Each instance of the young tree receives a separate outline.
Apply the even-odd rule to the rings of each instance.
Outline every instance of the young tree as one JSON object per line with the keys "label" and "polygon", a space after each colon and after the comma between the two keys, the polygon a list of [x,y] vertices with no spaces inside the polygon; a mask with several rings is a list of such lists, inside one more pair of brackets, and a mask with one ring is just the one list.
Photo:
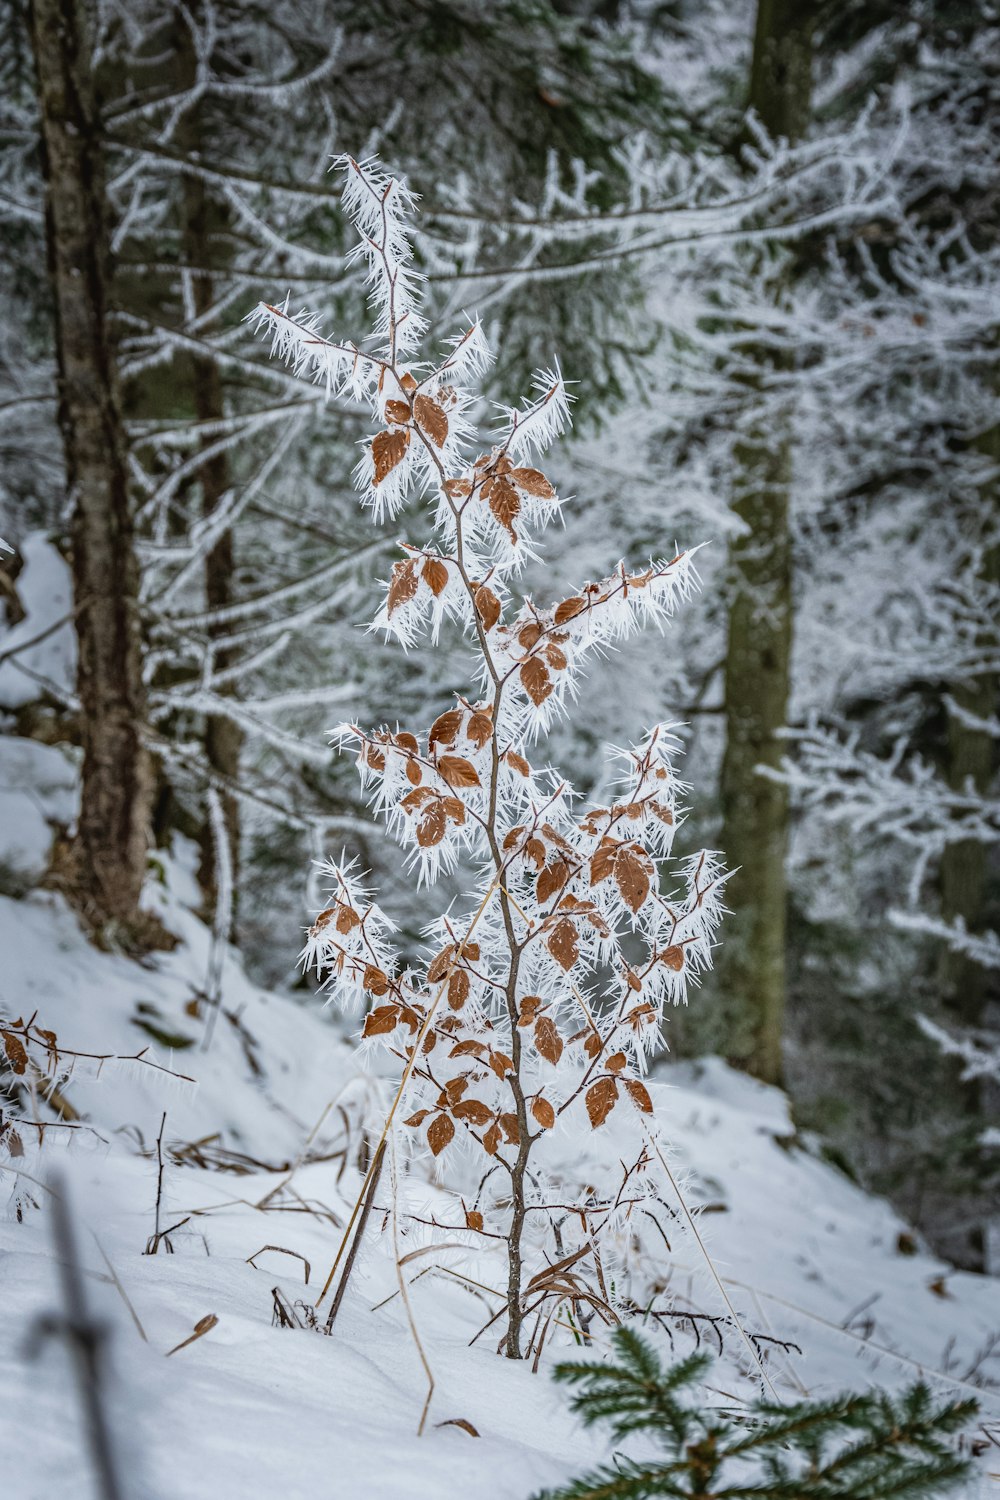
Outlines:
{"label": "young tree", "polygon": [[669,895],[659,885],[680,815],[674,736],[662,724],[619,755],[620,788],[612,805],[582,808],[565,778],[530,764],[527,749],[578,696],[586,658],[628,638],[641,623],[663,623],[695,585],[691,552],[614,572],[551,605],[516,599],[517,578],[562,505],[551,482],[531,462],[564,429],[569,399],[559,371],[538,373],[533,398],[522,408],[503,407],[500,429],[475,457],[471,385],[483,374],[491,355],[478,321],[454,340],[441,363],[417,362],[423,331],[407,226],[413,199],[377,162],[343,161],[345,208],[358,229],[376,317],[374,350],[322,336],[317,316],[262,304],[255,315],[278,356],[322,382],[327,391],[366,401],[380,429],[363,446],[355,478],[373,520],[394,519],[414,496],[430,497],[434,534],[419,545],[404,541],[375,624],[421,655],[446,620],[460,626],[476,657],[476,682],[420,736],[391,724],[373,731],[345,723],[336,739],[357,749],[362,780],[420,881],[432,883],[462,860],[473,864],[471,894],[431,924],[432,957],[418,971],[403,964],[392,943],[393,924],[362,884],[351,861],[327,862],[331,900],[310,931],[306,957],[344,1005],[373,997],[362,1035],[377,1038],[403,1069],[382,1140],[399,1118],[435,1157],[465,1149],[484,1169],[466,1227],[505,1238],[508,1265],[506,1354],[520,1358],[526,1301],[525,1251],[547,1209],[547,1145],[558,1127],[599,1130],[614,1113],[615,1155],[625,1164],[622,1181],[581,1204],[585,1240],[651,1190],[657,1151],[651,1101],[641,1075],[659,1044],[663,1007],[684,1000],[689,982],[709,965],[721,908],[722,875],[715,857],[705,851],[682,862]]}
{"label": "young tree", "polygon": [[83,762],[77,885],[95,919],[127,923],[135,916],[145,867],[152,781],[143,740],[145,698],[141,672],[138,577],[128,490],[126,447],[115,350],[109,316],[109,257],[102,142],[93,91],[92,59],[86,35],[86,7],[80,3],[33,0],[31,24],[41,118],[49,261],[56,315],[60,422],[65,450],[67,490],[73,504],[72,557],[79,654],[78,683]]}
{"label": "young tree", "polygon": [[573,1390],[571,1406],[586,1426],[608,1425],[617,1445],[639,1433],[655,1442],[661,1456],[633,1459],[618,1450],[613,1462],[554,1491],[547,1490],[535,1500],[637,1500],[739,1496],[741,1500],[868,1500],[926,1500],[949,1492],[970,1475],[970,1463],[957,1451],[956,1437],[977,1413],[976,1401],[942,1401],[924,1384],[914,1385],[897,1397],[872,1393],[740,1408],[739,1416],[711,1401],[697,1387],[711,1360],[697,1353],[664,1368],[653,1346],[625,1327],[613,1334],[614,1356],[610,1362],[574,1362],[557,1365],[554,1377]]}

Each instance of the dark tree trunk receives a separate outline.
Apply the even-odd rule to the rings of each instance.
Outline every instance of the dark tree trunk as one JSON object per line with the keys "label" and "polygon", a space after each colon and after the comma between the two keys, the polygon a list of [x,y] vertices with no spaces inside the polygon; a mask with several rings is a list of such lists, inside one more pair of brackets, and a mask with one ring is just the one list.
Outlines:
{"label": "dark tree trunk", "polygon": [[83,748],[82,799],[77,841],[79,889],[95,919],[127,922],[136,912],[145,865],[152,782],[142,738],[144,708],[138,608],[138,574],[128,496],[125,440],[108,305],[109,258],[103,166],[83,5],[77,0],[32,0],[31,27],[37,74],[47,198],[47,241],[56,317],[60,423],[64,442],[68,488],[73,504],[72,540],[74,592],[79,650],[78,688]]}
{"label": "dark tree trunk", "polygon": [[[940,873],[943,916],[949,921],[961,917],[970,933],[977,933],[989,926],[989,848],[983,841],[970,840],[949,845],[942,856]],[[979,728],[951,712],[948,719],[947,774],[950,785],[959,792],[971,785],[975,792],[987,796],[996,773],[998,743],[987,727]],[[961,1026],[981,1026],[986,1008],[996,988],[989,970],[955,953],[946,959],[944,978],[948,1002]],[[991,474],[983,493],[983,528],[985,538],[978,575],[985,586],[1000,585],[1000,547],[995,540],[1000,510],[1000,427],[997,423],[980,436],[975,446],[990,464]],[[985,674],[953,686],[951,693],[959,709],[975,718],[988,721],[996,716],[1000,702],[1000,683],[995,675]],[[988,652],[990,641],[982,641],[984,650]]]}
{"label": "dark tree trunk", "polygon": [[[191,265],[206,267],[214,264],[213,235],[226,227],[227,214],[212,200],[203,178],[188,172],[184,178],[183,200],[185,257]],[[224,415],[224,390],[218,363],[211,356],[197,357],[193,357],[193,402],[195,421],[205,429],[201,444],[207,450],[219,435],[211,429]],[[230,785],[238,780],[243,736],[239,726],[223,715],[208,716],[205,727],[205,751],[210,766]],[[225,608],[234,599],[234,550],[232,530],[225,531],[206,557],[204,574],[206,603],[209,610]],[[206,456],[199,471],[203,515],[209,516],[225,498],[232,482],[228,455],[225,451]],[[238,798],[224,791],[222,801],[234,877],[238,872],[240,817]],[[198,318],[210,312],[214,291],[212,275],[195,273],[192,278],[192,302]],[[215,864],[210,830],[205,826],[200,881],[210,899],[215,897]],[[197,108],[188,125],[185,147],[200,156],[202,130]],[[218,651],[215,659],[217,667],[224,670],[231,657],[224,651]],[[212,634],[227,635],[232,626],[209,627]]]}
{"label": "dark tree trunk", "polygon": [[[730,602],[725,673],[726,745],[721,776],[722,846],[729,866],[740,868],[727,889],[732,912],[722,953],[720,980],[726,1035],[723,1045],[731,1060],[769,1082],[782,1081],[781,1047],[785,998],[787,791],[759,774],[758,767],[777,767],[781,754],[780,729],[786,724],[792,647],[792,564],[788,514],[792,461],[790,433],[782,425],[752,418],[760,381],[752,375],[745,380],[750,417],[745,434],[734,448],[733,509],[748,530],[729,545]],[[748,101],[771,135],[797,139],[807,124],[810,107],[813,0],[759,0]],[[758,359],[761,379],[776,363],[761,351]]]}

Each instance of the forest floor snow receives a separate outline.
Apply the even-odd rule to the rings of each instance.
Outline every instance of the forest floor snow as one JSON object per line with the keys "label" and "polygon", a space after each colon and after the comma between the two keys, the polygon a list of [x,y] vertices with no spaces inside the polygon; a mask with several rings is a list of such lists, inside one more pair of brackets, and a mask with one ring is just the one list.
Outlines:
{"label": "forest floor snow", "polygon": [[[292,1306],[317,1299],[361,1180],[350,1124],[379,1092],[318,1001],[264,993],[249,981],[232,949],[222,965],[222,1005],[209,1050],[202,1049],[212,937],[199,919],[190,856],[166,860],[149,896],[181,943],[141,964],[90,947],[61,899],[38,891],[22,900],[0,898],[0,1012],[9,1020],[34,1014],[65,1049],[146,1057],[197,1081],[187,1084],[141,1062],[80,1060],[65,1091],[80,1115],[75,1128],[52,1128],[39,1147],[24,1129],[23,1157],[2,1161],[5,1214],[0,1219],[0,1493],[18,1500],[95,1494],[70,1358],[59,1338],[38,1339],[39,1321],[62,1306],[47,1189],[57,1176],[68,1192],[91,1307],[110,1329],[109,1407],[128,1500],[438,1500],[447,1495],[523,1500],[607,1454],[600,1436],[581,1432],[546,1372],[568,1347],[548,1344],[539,1372],[497,1357],[495,1327],[470,1348],[469,1339],[499,1304],[437,1274],[411,1284],[413,1312],[435,1382],[425,1434],[416,1436],[428,1384],[398,1295],[390,1232],[378,1205],[332,1336],[272,1326],[275,1287]],[[907,1383],[922,1372],[945,1392],[977,1388],[984,1418],[1000,1436],[1000,1283],[954,1270],[923,1251],[886,1203],[867,1195],[796,1137],[785,1097],[710,1060],[662,1069],[651,1087],[674,1151],[674,1171],[701,1208],[700,1231],[744,1325],[802,1349],[768,1356],[771,1380],[789,1394]],[[700,1248],[678,1217],[663,1272],[680,1305],[726,1314]],[[723,1329],[726,1366],[709,1377],[737,1399],[752,1399],[755,1388],[733,1331]],[[159,1224],[172,1232],[155,1255],[143,1253],[154,1230],[158,1172],[155,1144],[164,1114],[166,1150]],[[997,1493],[988,1460],[968,1494]],[[210,1314],[218,1320],[205,1334],[165,1359]],[[674,1338],[685,1353],[692,1339],[680,1324]],[[19,1170],[22,1218],[14,1211]]]}

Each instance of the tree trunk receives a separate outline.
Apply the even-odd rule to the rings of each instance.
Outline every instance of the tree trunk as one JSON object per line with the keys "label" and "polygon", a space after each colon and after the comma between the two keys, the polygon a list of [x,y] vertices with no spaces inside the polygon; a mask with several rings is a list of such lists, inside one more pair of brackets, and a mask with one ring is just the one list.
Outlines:
{"label": "tree trunk", "polygon": [[73,501],[72,558],[79,655],[78,681],[83,749],[82,796],[77,842],[79,888],[95,920],[127,922],[135,916],[145,867],[153,779],[141,738],[144,709],[138,606],[138,575],[127,489],[126,447],[108,305],[109,257],[103,166],[83,6],[76,0],[32,0],[31,26],[40,104],[49,264],[55,303],[60,423],[64,442],[68,489]]}
{"label": "tree trunk", "polygon": [[[207,267],[213,264],[213,232],[225,227],[227,214],[211,197],[202,177],[186,172],[183,181],[183,256],[192,266]],[[200,445],[208,449],[219,435],[210,428],[224,416],[224,394],[220,370],[216,359],[194,355],[192,360],[194,420],[205,429]],[[238,780],[243,737],[240,727],[223,715],[208,716],[205,727],[205,753],[210,766],[231,784]],[[209,610],[225,608],[234,599],[234,552],[232,532],[227,529],[206,557],[204,574],[206,605]],[[203,516],[209,516],[223,500],[231,487],[229,456],[225,451],[206,457],[199,471]],[[238,798],[223,791],[222,804],[234,879],[238,872],[240,813]],[[193,310],[198,318],[208,313],[214,300],[213,275],[195,273],[191,282]],[[215,862],[210,829],[205,822],[199,880],[210,900],[215,898]],[[202,155],[201,105],[196,105],[179,137],[185,150],[198,160]],[[216,667],[225,669],[231,656],[220,650],[215,657]],[[227,635],[231,625],[222,625],[209,633]],[[191,47],[186,27],[187,51]]]}
{"label": "tree trunk", "polygon": [[[943,915],[948,922],[960,917],[972,934],[988,927],[988,847],[981,841],[971,840],[949,845],[941,859],[940,876]],[[995,736],[962,720],[957,714],[949,713],[946,761],[949,785],[960,792],[971,783],[976,793],[987,796],[996,770],[998,745]],[[961,955],[948,954],[945,964],[944,980],[948,1002],[961,1026],[981,1026],[991,991],[991,972]],[[982,434],[975,445],[992,466],[983,497],[984,515],[983,528],[986,538],[979,575],[985,585],[995,587],[1000,581],[1000,546],[989,538],[995,536],[1000,496],[1000,425],[994,425]],[[960,710],[985,722],[996,716],[1000,699],[1000,684],[995,676],[985,674],[953,686],[950,693]]]}
{"label": "tree trunk", "polygon": [[[720,984],[726,1033],[725,1049],[731,1060],[768,1082],[779,1083],[782,1075],[781,1048],[785,994],[787,791],[758,773],[758,766],[777,767],[782,749],[777,734],[786,722],[792,645],[792,566],[789,527],[789,490],[792,473],[791,439],[787,431],[751,414],[758,397],[759,379],[752,377],[745,381],[750,418],[745,435],[734,446],[733,510],[748,530],[729,545],[730,600],[725,674],[726,744],[721,777],[722,845],[729,867],[739,867],[727,890],[732,911],[722,952]],[[809,116],[813,13],[813,0],[758,0],[749,103],[771,135],[797,139],[805,129]],[[761,377],[777,363],[762,352],[758,355]]]}

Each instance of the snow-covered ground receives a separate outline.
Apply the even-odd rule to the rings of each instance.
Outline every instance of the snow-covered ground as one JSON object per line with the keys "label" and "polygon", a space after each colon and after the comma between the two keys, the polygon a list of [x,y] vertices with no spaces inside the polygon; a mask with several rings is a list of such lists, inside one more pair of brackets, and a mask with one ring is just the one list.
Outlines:
{"label": "snow-covered ground", "polygon": [[[517,1500],[580,1470],[602,1453],[600,1437],[579,1431],[546,1371],[572,1344],[547,1343],[538,1373],[495,1354],[497,1325],[470,1347],[470,1339],[498,1306],[499,1262],[477,1252],[464,1230],[429,1229],[405,1243],[412,1311],[435,1383],[426,1428],[416,1436],[428,1382],[398,1293],[385,1179],[333,1335],[272,1326],[275,1287],[291,1305],[316,1303],[361,1180],[358,1158],[363,1126],[378,1119],[380,1091],[317,1001],[263,993],[248,981],[234,952],[224,958],[221,1013],[208,1051],[203,1049],[212,937],[197,915],[192,853],[181,845],[150,883],[149,897],[181,942],[143,963],[89,947],[60,897],[40,891],[0,902],[0,1013],[9,1021],[33,1015],[69,1050],[145,1056],[196,1081],[190,1084],[138,1062],[79,1060],[64,1092],[80,1118],[48,1131],[40,1148],[22,1126],[24,1156],[2,1160],[5,1215],[0,1222],[0,1415],[2,1494],[26,1500],[93,1493],[78,1397],[63,1342],[31,1338],[39,1319],[61,1307],[47,1188],[57,1178],[67,1185],[92,1305],[110,1327],[112,1417],[130,1500],[313,1500],[437,1500],[450,1494]],[[783,1096],[711,1061],[666,1068],[652,1088],[688,1201],[701,1204],[700,1231],[745,1327],[800,1346],[801,1354],[771,1351],[766,1364],[779,1393],[905,1383],[921,1371],[946,1391],[978,1388],[984,1418],[1000,1427],[1000,1289],[995,1279],[954,1272],[922,1251],[886,1203],[867,1196],[795,1138]],[[724,1316],[726,1308],[679,1208],[660,1251],[660,1276],[675,1306]],[[756,1391],[732,1328],[711,1384],[739,1401]],[[456,1225],[454,1197],[417,1175],[405,1189],[411,1210]],[[166,1113],[161,1227],[172,1231],[155,1255],[144,1253],[156,1223],[156,1138]],[[210,1314],[218,1320],[203,1336],[166,1358]],[[50,816],[66,813],[52,763]],[[969,1494],[993,1493],[988,1461]],[[461,1284],[448,1273],[458,1265],[484,1289]],[[690,1348],[690,1332],[676,1325],[677,1348]]]}

